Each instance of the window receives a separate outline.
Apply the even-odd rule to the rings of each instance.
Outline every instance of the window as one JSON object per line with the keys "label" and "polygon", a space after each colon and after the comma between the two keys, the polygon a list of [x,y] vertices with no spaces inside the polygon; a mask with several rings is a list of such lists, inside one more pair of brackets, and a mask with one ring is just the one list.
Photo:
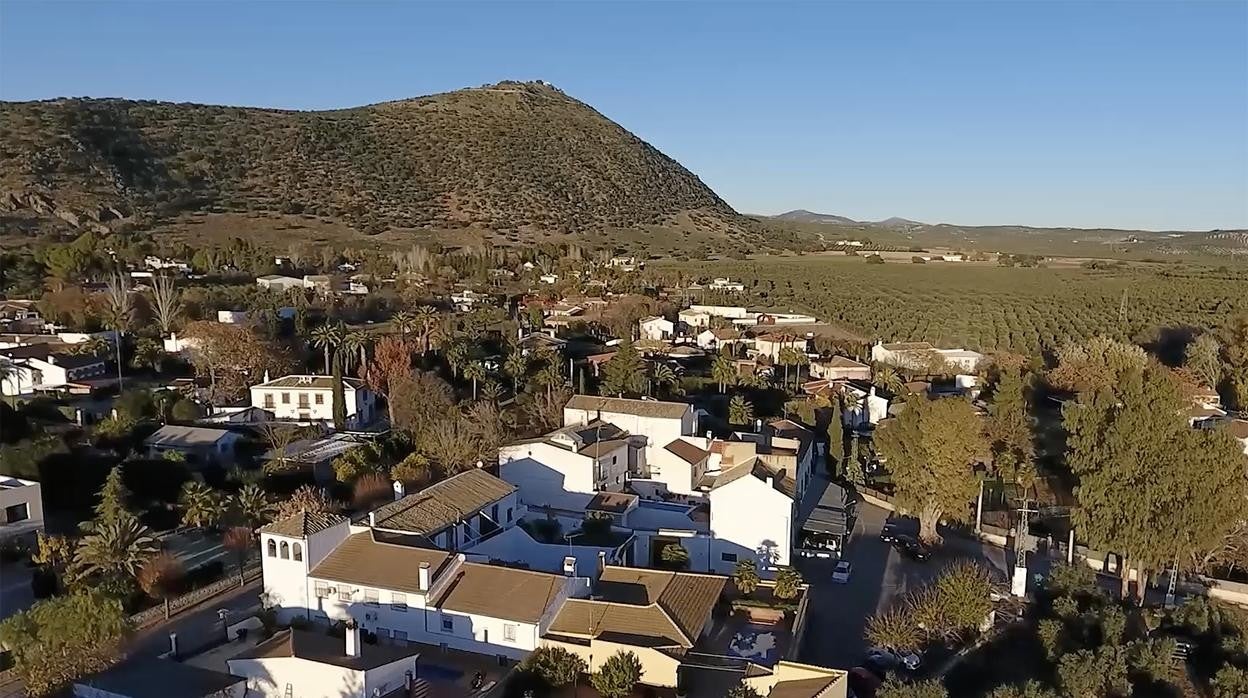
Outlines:
{"label": "window", "polygon": [[324,397],[323,393],[318,393],[314,395],[314,403],[317,405],[324,405]]}
{"label": "window", "polygon": [[277,557],[277,547],[276,543],[273,539],[269,539],[267,545],[267,553],[269,557]]}
{"label": "window", "polygon": [[406,595],[402,593],[395,592],[391,592],[391,608],[396,611],[404,612],[407,610]]}
{"label": "window", "polygon": [[296,542],[292,547],[292,554],[293,560],[297,561],[301,561],[303,560],[301,544]]}
{"label": "window", "polygon": [[721,561],[726,562],[737,562],[738,558],[737,553],[729,553],[725,552],[721,554]]}
{"label": "window", "polygon": [[388,628],[378,627],[375,629],[375,633],[379,639],[389,639],[391,635],[391,632]]}
{"label": "window", "polygon": [[512,521],[513,517],[513,510],[510,506],[507,510],[507,513],[506,518],[508,522]]}
{"label": "window", "polygon": [[498,522],[499,508],[498,504],[494,504],[491,508],[491,512],[490,519],[495,522]]}
{"label": "window", "polygon": [[392,634],[394,639],[395,643],[406,643],[408,640],[408,634],[406,631],[394,630]]}
{"label": "window", "polygon": [[505,624],[503,627],[503,640],[509,642],[517,642],[518,626],[514,624]]}
{"label": "window", "polygon": [[328,598],[329,594],[328,583],[319,581],[315,583],[315,596],[318,598]]}
{"label": "window", "polygon": [[265,408],[270,409],[275,407],[274,395],[271,393],[264,393],[263,403]]}
{"label": "window", "polygon": [[338,586],[338,598],[340,602],[346,603],[350,602],[353,594],[353,589],[345,586]]}
{"label": "window", "polygon": [[281,404],[290,404],[290,393],[284,391],[281,395]]}
{"label": "window", "polygon": [[454,621],[453,617],[445,615],[441,615],[441,627],[443,632],[454,632]]}
{"label": "window", "polygon": [[298,404],[299,408],[306,409],[310,406],[309,400],[309,396],[305,393],[300,393],[298,396]]}
{"label": "window", "polygon": [[280,559],[289,559],[289,546],[287,542],[284,541],[280,543]]}

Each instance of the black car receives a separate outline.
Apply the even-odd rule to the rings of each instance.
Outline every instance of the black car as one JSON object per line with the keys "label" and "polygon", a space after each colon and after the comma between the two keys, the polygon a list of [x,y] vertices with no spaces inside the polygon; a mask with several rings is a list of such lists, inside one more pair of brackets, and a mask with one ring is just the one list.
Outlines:
{"label": "black car", "polygon": [[917,540],[908,536],[899,536],[894,539],[893,543],[898,552],[913,560],[924,562],[930,558],[930,552],[927,547]]}
{"label": "black car", "polygon": [[880,534],[880,541],[888,543],[895,543],[902,534],[901,534],[898,528],[892,521],[885,523]]}

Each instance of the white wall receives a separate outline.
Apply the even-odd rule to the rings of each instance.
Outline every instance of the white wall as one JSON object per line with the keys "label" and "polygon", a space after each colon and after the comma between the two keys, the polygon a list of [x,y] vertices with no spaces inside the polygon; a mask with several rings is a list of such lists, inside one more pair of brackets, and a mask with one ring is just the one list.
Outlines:
{"label": "white wall", "polygon": [[576,409],[564,407],[564,425],[567,426],[587,423],[598,417],[628,432],[634,436],[645,436],[648,459],[657,450],[683,435],[696,435],[698,426],[696,414],[690,405],[680,418],[645,417],[636,415],[604,411]]}
{"label": "white wall", "polygon": [[230,673],[247,678],[248,694],[276,698],[285,698],[287,685],[292,688],[291,696],[332,696],[336,698],[366,698],[366,692],[364,672],[304,659],[283,657],[258,659],[231,659],[227,661]]}
{"label": "white wall", "polygon": [[725,553],[736,555],[738,560],[752,558],[759,561],[760,572],[764,567],[790,564],[792,544],[794,505],[791,499],[753,476],[748,476],[711,491],[711,528],[715,541],[711,559],[712,570],[721,573],[730,573],[737,562],[723,559]]}
{"label": "white wall", "polygon": [[[0,485],[21,485],[0,489],[0,540],[21,536],[33,535],[44,528],[44,516],[40,482],[0,476]],[[7,507],[26,504],[27,519],[11,523],[7,522]]]}
{"label": "white wall", "polygon": [[[588,574],[595,569],[599,552],[605,553],[610,564],[622,562],[614,558],[614,549],[610,548],[575,544],[574,538],[570,547],[567,543],[543,543],[535,540],[522,528],[516,527],[495,535],[484,541],[465,550],[465,554],[474,560],[478,555],[482,562],[497,560],[515,563],[525,563],[533,570],[562,574],[564,558],[570,555],[576,558],[579,574]],[[571,528],[565,527],[564,532],[570,532]]]}
{"label": "white wall", "polygon": [[500,470],[505,480],[531,495],[541,492],[561,491],[588,494],[604,489],[618,490],[628,478],[628,445],[622,443],[618,448],[606,453],[595,459],[543,442],[536,442],[502,447],[499,453]]}
{"label": "white wall", "polygon": [[[306,387],[276,387],[254,386],[250,388],[252,406],[261,408],[272,412],[277,420],[312,422],[333,422],[333,398],[331,389],[314,389]],[[371,391],[364,388],[357,389],[344,385],[344,400],[348,422],[358,425],[369,423],[373,418],[375,400]],[[272,395],[272,407],[266,406],[266,395]],[[300,395],[306,396],[307,406],[300,406]],[[289,402],[284,402],[282,398],[283,394],[289,395]],[[321,399],[320,405],[315,401],[318,394]]]}
{"label": "white wall", "polygon": [[[317,607],[312,584],[308,577],[310,571],[347,537],[350,531],[346,520],[330,528],[323,530],[304,540],[267,533],[261,533],[260,549],[264,587],[270,605],[279,607],[279,618],[286,623],[293,616],[305,616],[307,609]],[[284,541],[292,548],[291,558],[287,559],[280,558],[280,545]],[[293,560],[293,546],[296,542],[301,546],[303,560]],[[270,556],[268,546],[270,539],[278,546],[279,556]]]}

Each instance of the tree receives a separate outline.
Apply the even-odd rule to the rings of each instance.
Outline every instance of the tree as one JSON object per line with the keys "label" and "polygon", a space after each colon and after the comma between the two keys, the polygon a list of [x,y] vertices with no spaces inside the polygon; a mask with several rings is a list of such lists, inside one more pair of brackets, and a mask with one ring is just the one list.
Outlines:
{"label": "tree", "polygon": [[311,333],[312,344],[316,347],[322,349],[324,356],[324,370],[327,375],[331,372],[331,354],[338,346],[342,342],[343,330],[341,325],[326,323],[314,329]]}
{"label": "tree", "polygon": [[1095,650],[1086,649],[1062,656],[1058,663],[1058,673],[1060,685],[1066,694],[1073,697],[1101,698],[1130,694],[1130,688],[1125,649],[1114,645],[1104,645]]}
{"label": "tree", "polygon": [[760,578],[757,567],[757,562],[752,559],[747,559],[743,560],[739,560],[734,567],[733,578],[734,583],[738,591],[745,596],[749,596],[756,590],[760,583]]}
{"label": "tree", "polygon": [[[1227,663],[1218,670],[1212,682],[1213,698],[1241,698],[1248,693],[1248,672]],[[1,639],[4,634],[0,634]]]}
{"label": "tree", "polygon": [[868,621],[864,637],[874,647],[882,647],[902,651],[914,650],[920,647],[923,641],[920,630],[904,608],[896,608],[874,614]]}
{"label": "tree", "polygon": [[660,550],[660,558],[663,564],[671,569],[682,570],[687,568],[689,563],[689,554],[687,549],[682,546],[679,542],[669,542]]}
{"label": "tree", "polygon": [[254,535],[251,528],[244,526],[237,526],[227,529],[223,537],[223,547],[235,555],[237,563],[240,587],[245,585],[245,567],[250,554],[255,544]]}
{"label": "tree", "polygon": [[391,388],[390,409],[393,426],[417,440],[435,422],[446,417],[455,406],[451,386],[434,373],[426,371],[415,371],[410,375],[402,377]]}
{"label": "tree", "polygon": [[128,277],[118,272],[111,275],[106,285],[105,296],[105,302],[102,312],[105,326],[116,332],[113,342],[115,348],[119,391],[124,387],[122,375],[121,344],[124,334],[128,330],[133,319],[134,308],[130,293]]}
{"label": "tree", "polygon": [[177,557],[165,551],[148,558],[139,571],[137,580],[142,591],[154,600],[163,601],[165,620],[170,618],[170,599],[178,593],[185,576],[185,570]]}
{"label": "tree", "polygon": [[111,469],[99,493],[99,500],[94,509],[95,513],[95,525],[104,525],[113,523],[130,514],[127,504],[130,494],[123,481],[122,465],[118,465]]}
{"label": "tree", "polygon": [[512,381],[513,393],[518,395],[520,391],[519,386],[520,381],[527,373],[529,365],[527,357],[517,350],[510,353],[504,361],[502,367],[503,371]]}
{"label": "tree", "polygon": [[286,471],[290,466],[288,455],[289,447],[295,440],[298,434],[298,428],[281,422],[271,421],[260,422],[260,433],[269,448],[263,466],[265,473],[272,473]]}
{"label": "tree", "polygon": [[1024,683],[997,687],[989,694],[987,698],[1060,698],[1059,694],[1036,681],[1032,680]]}
{"label": "tree", "polygon": [[827,454],[829,471],[832,476],[840,475],[840,464],[845,455],[845,431],[842,402],[838,395],[832,402],[830,418],[826,429],[828,440],[828,450]]}
{"label": "tree", "polygon": [[355,329],[347,332],[343,337],[339,347],[340,358],[344,370],[348,369],[354,364],[362,373],[367,363],[367,351],[374,341],[372,333],[365,329]]}
{"label": "tree", "polygon": [[607,659],[596,673],[592,674],[590,681],[594,689],[605,698],[625,698],[630,695],[642,677],[642,669],[640,661],[633,652],[619,651]]}
{"label": "tree", "polygon": [[[941,683],[935,679],[911,682],[903,682],[894,675],[881,686],[877,694],[877,698],[948,698],[948,693]],[[873,255],[867,259],[870,264],[873,259],[883,263],[881,258]]]}
{"label": "tree", "polygon": [[136,341],[130,364],[135,370],[147,367],[159,372],[164,354],[164,349],[159,341],[150,337],[141,337]]}
{"label": "tree", "polygon": [[151,284],[151,306],[162,337],[168,337],[174,329],[179,319],[183,308],[179,291],[175,288],[175,280],[172,275],[164,274],[158,274],[153,277]]}
{"label": "tree", "polygon": [[418,306],[414,312],[413,316],[420,338],[422,355],[428,354],[437,324],[438,319],[435,309],[429,306]]}
{"label": "tree", "polygon": [[1218,547],[1240,519],[1238,504],[1247,493],[1242,454],[1221,431],[1192,430],[1185,419],[1188,401],[1169,370],[1154,362],[1141,365],[1128,364],[1063,408],[1063,422],[1068,435],[1068,463],[1080,482],[1076,492],[1081,505],[1073,511],[1073,522],[1092,547],[1123,554],[1122,596],[1127,596],[1130,569],[1136,569],[1143,580],[1147,571],[1167,567],[1175,558],[1186,562],[1194,552]]}
{"label": "tree", "polygon": [[445,360],[452,371],[453,378],[458,379],[460,371],[467,359],[469,352],[469,348],[467,344],[458,340],[451,343],[443,352]]}
{"label": "tree", "polygon": [[585,661],[578,656],[561,647],[546,646],[537,648],[527,656],[520,666],[522,672],[537,678],[547,687],[556,688],[574,683],[580,675],[589,671]]}
{"label": "tree", "polygon": [[393,416],[390,406],[390,397],[392,393],[392,386],[398,385],[404,377],[410,376],[412,372],[411,362],[412,356],[411,348],[405,338],[392,336],[384,338],[377,343],[373,358],[362,371],[365,381],[373,391],[383,396],[387,401],[388,420],[393,424]]}
{"label": "tree", "polygon": [[1049,382],[1057,388],[1072,392],[1087,392],[1109,387],[1117,377],[1130,368],[1142,369],[1148,363],[1148,357],[1142,348],[1097,335],[1083,343],[1069,343],[1058,350],[1058,364],[1048,375]]}
{"label": "tree", "polygon": [[275,520],[286,519],[301,512],[318,513],[339,513],[341,505],[327,496],[324,491],[309,485],[304,485],[295,490],[290,497],[279,502],[275,516]]}
{"label": "tree", "polygon": [[676,371],[669,365],[665,363],[654,363],[652,367],[651,375],[650,379],[654,387],[658,389],[665,395],[679,394],[684,391],[679,390],[680,378]]}
{"label": "tree", "polygon": [[737,371],[735,363],[728,357],[722,354],[717,354],[711,364],[711,378],[719,384],[719,391],[722,395],[726,390],[726,385],[737,383]]}
{"label": "tree", "polygon": [[540,393],[534,394],[532,399],[525,407],[525,413],[532,423],[541,431],[545,432],[560,426],[563,418],[563,410],[571,396],[571,392],[564,388],[548,393]]}
{"label": "tree", "polygon": [[332,461],[332,467],[337,481],[350,484],[366,474],[375,473],[380,469],[384,470],[385,465],[382,461],[382,452],[379,444],[375,442],[350,449]]}
{"label": "tree", "polygon": [[182,525],[190,527],[209,528],[215,527],[223,518],[227,509],[227,503],[222,493],[204,483],[196,481],[188,481],[183,486],[179,496],[179,506],[183,512],[181,521]]}
{"label": "tree", "polygon": [[23,682],[26,693],[35,697],[53,694],[82,677],[103,671],[120,658],[123,642],[128,633],[128,619],[120,601],[97,590],[39,601],[29,609],[17,613],[0,623],[0,644],[9,649],[14,665],[13,669]]}
{"label": "tree", "polygon": [[615,355],[603,365],[603,380],[601,390],[603,394],[614,395],[622,397],[626,395],[640,395],[646,393],[646,379],[645,362],[636,348],[630,341],[620,346]]}
{"label": "tree", "polygon": [[1193,373],[1203,385],[1213,388],[1217,388],[1223,374],[1223,364],[1221,356],[1221,346],[1214,334],[1210,333],[1203,333],[1187,346],[1184,356],[1183,366]]}
{"label": "tree", "polygon": [[949,634],[956,637],[977,631],[992,609],[992,587],[988,573],[984,568],[970,561],[960,561],[946,568],[938,579],[935,586],[937,597],[942,608],[942,614],[947,624]]}
{"label": "tree", "polygon": [[276,507],[269,499],[267,494],[258,484],[250,483],[245,485],[240,489],[235,498],[235,505],[247,528],[253,529],[271,520]]}
{"label": "tree", "polygon": [[730,424],[741,426],[749,425],[753,423],[754,419],[754,412],[752,404],[740,395],[735,395],[730,399],[728,413],[728,420]]}
{"label": "tree", "polygon": [[978,493],[979,481],[971,465],[974,460],[987,452],[980,419],[968,401],[958,399],[910,400],[905,409],[892,423],[878,430],[875,439],[877,449],[885,457],[895,485],[897,502],[901,508],[917,515],[920,522],[920,537],[925,543],[938,544],[941,540],[936,526],[943,517],[958,521],[966,521],[970,502]]}
{"label": "tree", "polygon": [[795,354],[795,350],[789,347],[784,347],[777,353],[775,363],[784,367],[784,377],[783,384],[787,390],[790,367],[796,364]]}
{"label": "tree", "polygon": [[905,382],[900,374],[895,367],[887,364],[875,364],[872,369],[872,384],[876,387],[892,395],[897,396],[902,395],[905,389]]}
{"label": "tree", "polygon": [[346,408],[343,369],[344,356],[345,352],[341,350],[336,351],[331,364],[331,384],[332,411],[334,430],[338,432],[344,431],[346,427],[347,412]]}
{"label": "tree", "polygon": [[464,366],[463,371],[464,377],[472,382],[472,398],[475,402],[478,396],[478,392],[479,382],[485,380],[487,376],[484,364],[479,361],[471,361]]}
{"label": "tree", "polygon": [[93,579],[112,593],[120,593],[127,589],[147,559],[158,551],[159,544],[152,532],[127,512],[115,520],[97,523],[92,533],[81,540],[77,549],[73,566],[74,574],[78,579]]}
{"label": "tree", "polygon": [[1235,407],[1240,410],[1248,410],[1248,313],[1242,312],[1231,319],[1223,332],[1222,351],[1225,364],[1225,373],[1232,395]]}
{"label": "tree", "polygon": [[855,485],[861,485],[866,483],[866,475],[860,455],[860,441],[857,434],[851,433],[849,437],[849,452],[846,463],[845,472],[845,478]]}
{"label": "tree", "polygon": [[1001,372],[993,391],[991,413],[987,423],[987,431],[994,467],[1011,481],[1028,490],[1033,486],[1035,479],[1034,454],[1032,421],[1029,415],[1027,390],[1029,377],[1015,370],[1006,370]]}
{"label": "tree", "polygon": [[446,474],[458,473],[468,467],[478,453],[474,439],[474,430],[459,413],[453,412],[438,419],[423,435],[421,443],[424,451]]}
{"label": "tree", "polygon": [[742,682],[737,684],[730,689],[726,698],[762,698],[762,695],[752,687]]}
{"label": "tree", "polygon": [[199,321],[188,324],[182,331],[188,345],[189,357],[198,375],[209,377],[211,396],[215,399],[232,399],[244,394],[248,386],[257,383],[267,372],[276,375],[286,375],[295,366],[287,349],[263,337],[248,326]]}
{"label": "tree", "polygon": [[418,452],[413,452],[391,468],[390,475],[391,479],[416,488],[422,487],[432,480],[431,468],[428,459],[422,454]]}
{"label": "tree", "polygon": [[773,592],[776,597],[785,600],[796,599],[804,582],[802,575],[795,567],[785,566],[778,569],[774,582],[774,588]]}

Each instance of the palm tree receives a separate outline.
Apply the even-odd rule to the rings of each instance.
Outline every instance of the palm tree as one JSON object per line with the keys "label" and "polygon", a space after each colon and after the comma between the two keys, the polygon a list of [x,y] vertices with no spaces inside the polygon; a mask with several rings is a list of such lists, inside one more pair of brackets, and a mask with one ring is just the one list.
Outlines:
{"label": "palm tree", "polygon": [[154,316],[161,330],[162,337],[168,337],[172,331],[180,316],[183,308],[180,297],[180,293],[176,290],[174,276],[166,274],[158,274],[152,280],[151,304]]}
{"label": "palm tree", "polygon": [[446,360],[452,371],[454,377],[458,379],[460,370],[463,366],[468,354],[468,346],[462,342],[456,341],[449,345],[444,352]]}
{"label": "palm tree", "polygon": [[680,379],[675,370],[669,365],[665,363],[655,363],[651,373],[651,379],[654,385],[666,394],[670,394],[674,391],[678,390]]}
{"label": "palm tree", "polygon": [[400,335],[405,336],[413,331],[417,325],[417,321],[414,315],[406,311],[401,311],[392,316],[390,323],[391,325]]}
{"label": "palm tree", "polygon": [[240,514],[250,529],[270,521],[276,506],[268,498],[267,494],[258,484],[252,483],[242,487],[236,496],[235,503]]}
{"label": "palm tree", "polygon": [[784,379],[783,384],[786,390],[788,385],[789,368],[797,363],[795,356],[796,352],[793,348],[785,347],[778,352],[776,358],[776,364],[784,367]]}
{"label": "palm tree", "polygon": [[437,326],[437,314],[434,308],[430,306],[418,306],[413,314],[415,324],[419,331],[422,347],[422,355],[427,354],[430,350],[435,327]]}
{"label": "palm tree", "polygon": [[352,363],[356,362],[361,372],[367,363],[367,350],[373,341],[372,333],[364,329],[356,329],[348,332],[344,335],[342,343],[344,367],[349,369]]}
{"label": "palm tree", "polygon": [[737,425],[748,425],[753,421],[754,417],[753,406],[742,395],[734,395],[731,399],[729,405],[728,420],[730,424]]}
{"label": "palm tree", "polygon": [[486,378],[486,371],[484,365],[478,361],[472,361],[464,366],[464,377],[472,381],[473,395],[473,400],[477,400],[478,383]]}
{"label": "palm tree", "polygon": [[719,385],[719,390],[721,394],[725,392],[727,385],[735,383],[737,378],[737,371],[734,361],[719,353],[712,362],[711,367],[711,376]]}
{"label": "palm tree", "polygon": [[133,515],[126,513],[111,521],[98,521],[92,533],[82,540],[75,555],[75,568],[80,577],[96,577],[104,581],[125,582],[135,578],[148,559],[158,551],[160,544],[149,528],[145,526]]}
{"label": "palm tree", "polygon": [[104,324],[115,332],[114,343],[116,355],[119,395],[124,386],[122,374],[121,347],[122,338],[132,322],[134,309],[132,300],[129,294],[129,279],[118,272],[111,275],[108,281],[105,295],[106,301],[103,311]]}
{"label": "palm tree", "polygon": [[324,354],[324,375],[329,375],[331,371],[331,352],[341,343],[343,334],[341,325],[335,325],[327,322],[314,329],[310,334],[314,346],[323,350]]}
{"label": "palm tree", "polygon": [[109,342],[99,337],[93,336],[82,342],[77,343],[70,346],[71,352],[76,355],[82,355],[97,356],[102,354],[112,348]]}
{"label": "palm tree", "polygon": [[904,390],[904,381],[895,367],[885,364],[877,364],[873,367],[872,376],[872,384],[877,387],[893,395],[901,395]]}
{"label": "palm tree", "polygon": [[794,392],[797,393],[800,388],[801,375],[803,366],[808,366],[810,362],[809,356],[803,351],[795,349],[794,348],[792,358],[795,369],[795,373]]}
{"label": "palm tree", "polygon": [[221,520],[226,512],[227,505],[221,493],[204,483],[195,481],[188,481],[183,487],[179,497],[179,506],[183,511],[182,524],[186,526],[206,528],[214,526]]}
{"label": "palm tree", "polygon": [[528,367],[528,360],[518,349],[509,354],[504,361],[502,368],[504,373],[508,375],[512,380],[513,386],[513,391],[517,396],[519,393],[519,380],[527,373]]}

